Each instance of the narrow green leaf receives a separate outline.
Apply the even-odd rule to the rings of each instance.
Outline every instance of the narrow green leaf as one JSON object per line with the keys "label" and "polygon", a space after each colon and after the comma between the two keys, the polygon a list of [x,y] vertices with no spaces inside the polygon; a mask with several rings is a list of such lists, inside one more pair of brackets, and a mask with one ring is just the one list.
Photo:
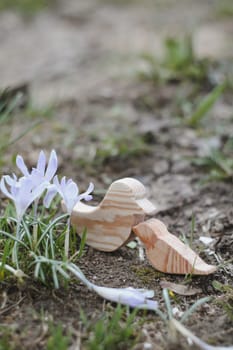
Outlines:
{"label": "narrow green leaf", "polygon": [[29,242],[30,247],[32,250],[33,243],[32,245],[32,240],[30,232],[28,226],[25,222],[25,220],[22,220],[22,222],[27,238]]}
{"label": "narrow green leaf", "polygon": [[51,251],[52,259],[55,259],[54,244],[53,236],[52,231],[51,229],[49,232],[50,247]]}
{"label": "narrow green leaf", "polygon": [[173,317],[172,309],[169,296],[168,291],[166,288],[164,289],[163,290],[163,296],[167,309],[169,319],[172,319]]}
{"label": "narrow green leaf", "polygon": [[52,222],[47,227],[39,239],[36,245],[35,250],[38,248],[41,242],[51,229],[54,226],[60,221],[64,218],[66,218],[69,214],[68,215],[67,213],[62,215],[57,218]]}
{"label": "narrow green leaf", "polygon": [[11,234],[4,231],[0,230],[0,234],[2,234],[7,237],[12,239],[13,241],[17,242],[26,248],[29,249],[29,247],[24,243],[20,240],[16,238],[16,237]]}
{"label": "narrow green leaf", "polygon": [[42,263],[38,262],[35,267],[34,274],[34,276],[37,280],[39,275],[40,270],[41,264]]}
{"label": "narrow green leaf", "polygon": [[58,289],[59,289],[59,283],[57,274],[56,267],[57,266],[53,265],[51,266],[52,270],[52,274],[55,288]]}
{"label": "narrow green leaf", "polygon": [[83,231],[81,239],[79,252],[77,256],[79,259],[83,254],[83,252],[85,245],[87,233],[87,231],[86,226]]}
{"label": "narrow green leaf", "polygon": [[207,114],[211,109],[215,103],[222,94],[225,88],[226,84],[221,84],[223,85],[219,85],[216,87],[201,101],[196,110],[191,117],[187,120],[187,124],[192,127],[196,127],[199,123]]}
{"label": "narrow green leaf", "polygon": [[185,311],[180,321],[182,322],[180,323],[182,323],[187,320],[187,319],[198,307],[204,303],[208,302],[211,298],[209,297],[206,297],[202,298],[196,301],[189,309]]}
{"label": "narrow green leaf", "polygon": [[24,136],[39,125],[40,124],[43,122],[39,121],[37,122],[36,122],[21,133],[15,138],[11,140],[7,143],[2,145],[0,145],[0,151],[3,151],[5,149],[18,141]]}
{"label": "narrow green leaf", "polygon": [[[15,97],[9,104],[4,112],[0,114],[0,124],[3,124],[10,116],[10,115],[17,106],[18,105],[21,98],[21,96],[20,95],[16,95]],[[2,107],[4,106],[3,104]]]}

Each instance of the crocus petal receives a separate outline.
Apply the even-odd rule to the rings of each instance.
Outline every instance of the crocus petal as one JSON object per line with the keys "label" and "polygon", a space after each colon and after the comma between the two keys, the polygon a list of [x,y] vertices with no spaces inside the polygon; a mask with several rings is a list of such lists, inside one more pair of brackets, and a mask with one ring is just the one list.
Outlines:
{"label": "crocus petal", "polygon": [[[155,294],[155,292],[151,289],[147,289],[141,288],[143,289],[136,289],[141,293],[147,298],[153,298]],[[131,287],[130,287],[127,289],[131,289]]]}
{"label": "crocus petal", "polygon": [[85,199],[84,200],[88,201],[92,200],[93,196],[89,194],[92,192],[93,192],[94,188],[94,184],[92,183],[90,183],[88,189],[83,193],[79,195],[79,200]]}
{"label": "crocus petal", "polygon": [[44,175],[45,173],[46,161],[46,157],[44,152],[42,150],[39,155],[38,161],[37,164],[37,170]]}
{"label": "crocus petal", "polygon": [[[33,168],[30,175],[30,178],[34,185],[34,187],[37,187],[38,186],[45,181],[45,179],[43,173],[40,172],[37,168]],[[47,183],[49,184],[48,180]]]}
{"label": "crocus petal", "polygon": [[13,179],[11,176],[7,175],[6,176],[5,174],[4,179],[9,186],[15,186],[17,182],[17,177],[16,179],[13,175]]}
{"label": "crocus petal", "polygon": [[18,218],[22,218],[22,217],[27,209],[32,203],[35,199],[39,198],[47,186],[47,183],[45,182],[34,188],[34,185],[30,178],[25,178],[20,187],[17,196],[15,196],[14,200],[16,208],[16,210]]}
{"label": "crocus petal", "polygon": [[3,176],[0,183],[0,187],[1,191],[5,194],[4,195],[12,200],[14,200],[14,199],[13,197],[7,189],[5,183],[5,179]]}
{"label": "crocus petal", "polygon": [[57,174],[56,176],[54,176],[53,180],[53,184],[57,187],[59,187],[60,186]]}
{"label": "crocus petal", "polygon": [[58,165],[57,156],[55,150],[52,150],[49,160],[46,172],[45,171],[45,176],[48,181],[50,181],[52,179],[55,174],[57,170]]}
{"label": "crocus petal", "polygon": [[29,206],[30,205],[30,201],[31,195],[30,197],[31,191],[31,182],[29,178],[24,178],[24,181],[21,181],[20,187],[16,188],[17,187],[12,187],[11,190],[12,193],[14,198],[13,199],[14,203],[16,208],[17,218],[20,219],[22,218],[26,210]]}
{"label": "crocus petal", "polygon": [[95,292],[104,298],[111,301],[132,307],[136,307],[137,308],[154,310],[158,308],[158,304],[157,302],[152,300],[148,300],[144,293],[140,292],[140,290],[132,288],[112,288],[102,287],[94,285],[93,288]]}
{"label": "crocus petal", "polygon": [[89,201],[93,199],[93,196],[88,194],[86,194],[83,199],[86,201]]}
{"label": "crocus petal", "polygon": [[73,182],[71,183],[69,183],[67,187],[66,185],[66,190],[65,192],[67,197],[77,197],[78,193],[78,189],[77,185]]}
{"label": "crocus petal", "polygon": [[56,186],[52,185],[51,185],[50,189],[49,187],[43,201],[44,206],[47,208],[49,208],[51,204],[52,200],[53,200],[57,193],[57,189]]}
{"label": "crocus petal", "polygon": [[37,187],[33,189],[31,196],[31,204],[35,199],[39,198],[48,186],[48,182],[46,181],[45,181],[42,183]]}
{"label": "crocus petal", "polygon": [[70,215],[71,215],[73,209],[77,202],[77,199],[75,198],[68,198],[65,196],[64,195],[63,199],[67,213]]}
{"label": "crocus petal", "polygon": [[30,205],[30,200],[29,202],[28,197],[24,196],[26,197],[20,197],[19,200],[15,200],[15,205],[17,216],[18,219],[20,220],[23,216],[25,213],[27,209]]}
{"label": "crocus petal", "polygon": [[61,180],[61,188],[64,189],[65,189],[66,183],[66,176],[63,176]]}
{"label": "crocus petal", "polygon": [[30,175],[27,167],[24,162],[23,157],[19,155],[17,155],[16,160],[16,164],[17,166],[24,176],[28,176]]}
{"label": "crocus petal", "polygon": [[17,198],[19,193],[20,193],[20,186],[19,188],[18,184],[15,185],[10,187],[11,194],[15,200]]}
{"label": "crocus petal", "polygon": [[93,192],[94,188],[94,185],[91,181],[87,190],[88,194],[89,193]]}

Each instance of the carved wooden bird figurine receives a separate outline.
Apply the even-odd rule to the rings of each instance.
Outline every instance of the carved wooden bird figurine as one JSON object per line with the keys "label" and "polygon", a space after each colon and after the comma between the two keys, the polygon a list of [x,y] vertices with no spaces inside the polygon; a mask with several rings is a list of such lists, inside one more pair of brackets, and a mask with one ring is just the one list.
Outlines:
{"label": "carved wooden bird figurine", "polygon": [[132,227],[143,221],[146,214],[153,214],[155,211],[155,207],[146,197],[146,190],[143,184],[138,180],[131,178],[123,178],[112,183],[101,203],[96,207],[84,204],[80,202],[74,207],[71,217],[71,223],[76,226],[78,234],[81,236],[85,227],[87,231],[86,243],[91,246],[99,250],[110,252],[117,249],[134,237],[132,233]]}
{"label": "carved wooden bird figurine", "polygon": [[133,229],[134,233],[138,236],[145,246],[147,256],[151,264],[158,270],[166,273],[179,274],[186,274],[207,275],[216,271],[216,267],[205,263],[192,249],[183,243],[175,236],[169,233],[164,223],[156,219],[151,219],[134,226]]}

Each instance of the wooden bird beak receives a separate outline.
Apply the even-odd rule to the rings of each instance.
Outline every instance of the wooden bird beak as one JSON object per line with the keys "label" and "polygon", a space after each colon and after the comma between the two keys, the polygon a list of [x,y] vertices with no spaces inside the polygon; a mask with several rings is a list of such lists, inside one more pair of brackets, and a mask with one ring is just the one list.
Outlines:
{"label": "wooden bird beak", "polygon": [[145,198],[141,199],[137,199],[136,202],[139,207],[144,211],[146,215],[151,215],[155,214],[156,210],[156,208],[153,203],[149,200]]}

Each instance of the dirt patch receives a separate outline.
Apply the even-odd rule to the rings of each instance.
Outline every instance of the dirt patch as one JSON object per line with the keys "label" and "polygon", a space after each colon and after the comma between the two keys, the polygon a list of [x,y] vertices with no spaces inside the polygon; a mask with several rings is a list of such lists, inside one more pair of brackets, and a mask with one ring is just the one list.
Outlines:
{"label": "dirt patch", "polygon": [[[194,276],[189,280],[183,276],[165,275],[153,269],[147,260],[139,260],[138,248],[132,249],[124,247],[113,253],[98,252],[87,246],[79,265],[90,280],[100,285],[115,287],[129,286],[153,289],[161,309],[165,310],[160,281],[169,281],[188,284],[201,290],[196,296],[171,296],[172,305],[183,311],[201,297],[212,296],[211,302],[201,306],[190,318],[187,325],[193,332],[211,344],[231,345],[233,341],[232,304],[232,294],[215,289],[213,281],[232,286],[233,280],[233,268],[232,263],[233,245],[232,178],[226,181],[202,183],[206,175],[204,169],[193,164],[192,159],[208,154],[213,146],[221,150],[233,134],[232,103],[229,90],[224,93],[197,129],[188,127],[182,120],[181,113],[194,106],[181,104],[182,98],[189,102],[204,96],[212,90],[211,80],[200,86],[192,81],[167,81],[162,84],[139,79],[139,71],[142,65],[141,53],[150,52],[162,56],[164,38],[168,35],[182,35],[185,28],[193,32],[195,45],[199,56],[208,55],[223,63],[232,53],[229,40],[232,28],[228,18],[217,19],[218,2],[201,1],[191,2],[155,1],[143,6],[139,3],[117,4],[93,0],[84,3],[80,1],[61,2],[54,11],[41,13],[28,22],[14,12],[1,13],[0,36],[1,50],[5,54],[0,56],[1,87],[16,86],[25,82],[28,88],[29,107],[16,111],[11,120],[0,130],[3,138],[12,140],[40,120],[39,124],[16,143],[6,148],[1,154],[1,174],[15,171],[14,156],[21,153],[29,166],[34,166],[40,149],[48,150],[55,148],[59,157],[59,173],[73,178],[83,189],[91,181],[95,182],[96,193],[93,203],[99,203],[112,180],[127,176],[135,177],[144,183],[148,190],[148,195],[157,207],[156,217],[167,223],[170,231],[178,237],[187,239],[206,262],[220,266],[216,273],[207,277]],[[111,306],[73,279],[68,286],[55,291],[31,280],[18,285],[13,281],[1,282],[0,323],[4,329],[11,329],[7,340],[13,349],[33,349],[45,349],[49,335],[48,325],[50,321],[63,324],[66,335],[70,332],[73,349],[79,338],[82,348],[90,335],[82,324],[80,310],[84,310],[88,318],[94,322],[106,312],[112,311]],[[145,344],[150,344],[150,349],[167,349],[170,345],[169,333],[159,317],[149,312],[145,314],[140,312],[136,320],[144,320],[136,349],[146,349]],[[213,245],[207,248],[199,240],[200,235],[214,237]],[[191,348],[184,340],[178,339],[174,347]],[[195,230],[191,235],[191,221],[195,217]],[[221,76],[223,70],[215,68],[216,74]],[[5,207],[6,200],[1,201],[1,210]]]}

